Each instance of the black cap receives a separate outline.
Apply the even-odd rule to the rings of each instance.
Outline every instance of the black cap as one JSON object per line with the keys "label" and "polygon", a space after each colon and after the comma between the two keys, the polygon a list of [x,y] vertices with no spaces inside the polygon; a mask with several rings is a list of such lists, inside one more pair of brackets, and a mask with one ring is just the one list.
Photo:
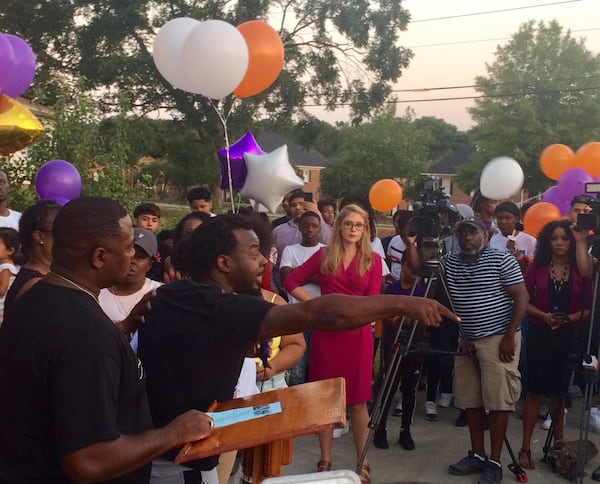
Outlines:
{"label": "black cap", "polygon": [[484,224],[481,221],[477,220],[464,220],[459,223],[459,224],[457,228],[457,232],[463,227],[469,227],[474,228],[479,230],[483,233],[485,233],[487,229],[486,229]]}

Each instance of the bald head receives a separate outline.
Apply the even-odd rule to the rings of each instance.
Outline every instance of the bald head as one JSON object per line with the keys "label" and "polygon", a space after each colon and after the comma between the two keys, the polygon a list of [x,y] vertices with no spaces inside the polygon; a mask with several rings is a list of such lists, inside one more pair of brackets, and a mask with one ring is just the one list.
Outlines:
{"label": "bald head", "polygon": [[114,200],[101,197],[83,197],[74,200],[65,205],[58,213],[54,222],[52,231],[54,239],[53,252],[53,261],[65,267],[72,267],[76,260],[84,256],[89,256],[96,247],[104,246],[109,242],[119,238],[122,233],[121,220],[128,217],[127,210]]}

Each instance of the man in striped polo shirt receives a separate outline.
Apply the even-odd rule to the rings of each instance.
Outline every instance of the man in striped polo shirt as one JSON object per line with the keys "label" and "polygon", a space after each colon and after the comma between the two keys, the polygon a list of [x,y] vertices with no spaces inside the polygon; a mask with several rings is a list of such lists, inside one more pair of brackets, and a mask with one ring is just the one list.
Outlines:
{"label": "man in striped polo shirt", "polygon": [[[521,341],[519,326],[526,312],[528,295],[518,263],[511,254],[494,249],[486,245],[485,228],[479,221],[465,220],[458,225],[457,232],[460,252],[449,254],[440,261],[456,313],[461,319],[461,328],[474,354],[458,357],[455,364],[454,385],[455,406],[465,408],[470,432],[472,449],[467,456],[457,463],[449,466],[449,473],[456,475],[465,475],[481,472],[478,484],[494,484],[502,481],[502,468],[500,458],[509,415],[520,395],[520,375],[518,369],[518,358]],[[489,410],[489,423],[491,446],[491,453],[486,457],[484,438],[485,409]]]}

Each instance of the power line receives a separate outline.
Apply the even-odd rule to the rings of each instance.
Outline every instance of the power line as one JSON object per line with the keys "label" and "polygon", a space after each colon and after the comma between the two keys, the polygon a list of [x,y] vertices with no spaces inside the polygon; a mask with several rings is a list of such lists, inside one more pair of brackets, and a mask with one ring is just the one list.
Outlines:
{"label": "power line", "polygon": [[[474,88],[480,87],[474,84],[468,85],[444,86],[421,88],[395,89],[390,92],[424,92],[440,90],[450,90]],[[569,82],[593,79],[599,79],[600,75],[590,75],[588,76],[569,78],[562,78],[554,79],[551,81],[555,83],[562,82]],[[499,83],[490,84],[486,87],[500,87],[514,85],[521,85],[529,83],[533,81],[513,81],[515,82]]]}
{"label": "power line", "polygon": [[513,11],[542,7],[550,6],[569,3],[573,3],[583,1],[581,0],[566,0],[562,1],[542,4],[531,5],[511,8],[488,11],[478,12],[433,18],[424,19],[416,20],[411,20],[410,23],[420,23],[424,22],[442,20],[466,17],[499,13]]}
{"label": "power line", "polygon": [[[409,46],[408,48],[412,49],[432,47],[436,47],[453,45],[457,45],[475,43],[480,43],[484,42],[508,40],[512,37],[504,37],[502,38],[496,38],[482,39],[470,40],[458,41],[446,42],[431,44],[425,44],[413,46]],[[600,28],[589,28],[585,29],[571,30],[570,33],[577,33],[582,32],[595,31],[600,30]]]}
{"label": "power line", "polygon": [[[445,101],[462,100],[496,98],[535,96],[542,96],[556,94],[561,94],[573,92],[578,92],[600,90],[600,86],[595,87],[566,89],[549,91],[535,92],[537,91],[507,93],[505,94],[499,94],[472,96],[462,96],[438,98],[434,98],[406,100],[392,100],[384,101],[384,104],[402,104],[413,103],[432,102]],[[331,106],[330,104],[308,104],[303,107],[324,107]],[[336,103],[334,107],[352,106],[352,103],[347,102],[345,103]]]}

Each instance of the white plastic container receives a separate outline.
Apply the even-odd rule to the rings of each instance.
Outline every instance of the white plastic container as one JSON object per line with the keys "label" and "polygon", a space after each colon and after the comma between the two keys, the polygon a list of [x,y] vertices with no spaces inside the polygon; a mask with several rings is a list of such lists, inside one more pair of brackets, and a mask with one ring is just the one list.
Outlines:
{"label": "white plastic container", "polygon": [[337,471],[320,472],[307,474],[269,478],[261,482],[264,484],[299,484],[303,483],[322,484],[360,484],[360,478],[356,473],[350,470],[335,470]]}

